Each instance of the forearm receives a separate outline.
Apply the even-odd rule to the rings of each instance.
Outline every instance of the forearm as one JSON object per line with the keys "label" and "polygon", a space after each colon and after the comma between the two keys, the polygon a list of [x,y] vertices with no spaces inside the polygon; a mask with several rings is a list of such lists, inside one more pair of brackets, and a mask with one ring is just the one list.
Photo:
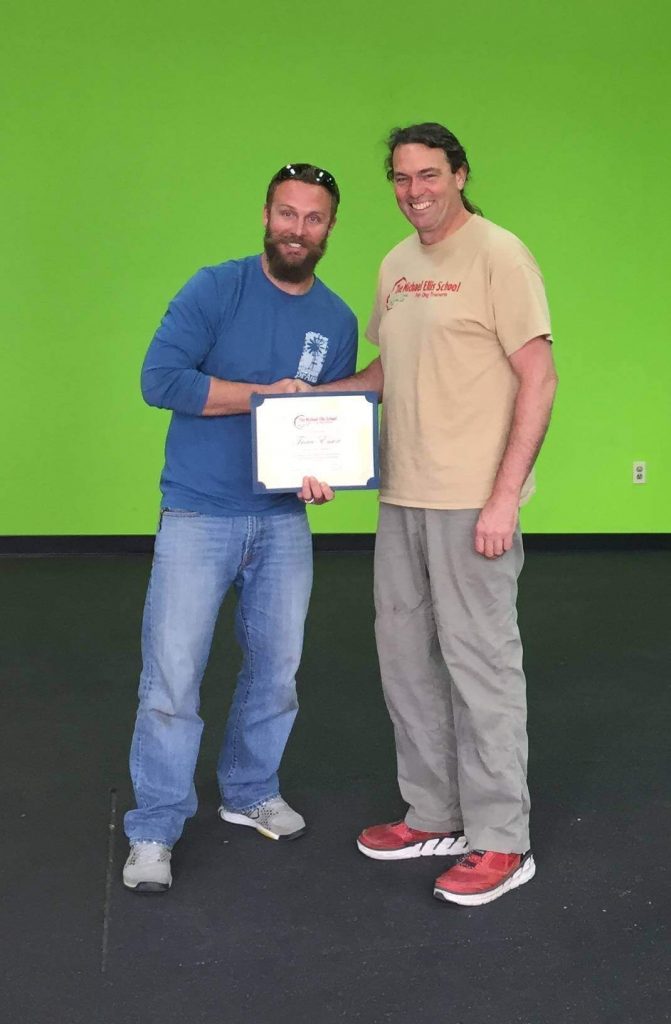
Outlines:
{"label": "forearm", "polygon": [[253,394],[286,394],[300,391],[299,381],[292,378],[283,378],[270,384],[240,382],[224,380],[219,378],[211,377],[208,396],[201,413],[204,416],[221,416],[250,413],[250,399]]}
{"label": "forearm", "polygon": [[474,531],[474,545],[476,552],[488,558],[497,558],[511,549],[518,522],[520,497],[524,483],[530,473],[542,444],[548,425],[557,384],[557,377],[553,361],[549,339],[543,335],[538,335],[508,357],[518,381],[511,426],[490,496],[481,511]]}
{"label": "forearm", "polygon": [[517,502],[524,484],[535,462],[543,442],[548,426],[558,379],[553,375],[540,382],[535,381],[521,382],[516,397],[511,428],[495,480],[490,500],[507,499]]}
{"label": "forearm", "polygon": [[267,393],[272,390],[271,386],[224,380],[219,378],[211,377],[207,399],[202,411],[202,416],[221,416],[250,413],[250,398],[253,393]]}
{"label": "forearm", "polygon": [[255,391],[269,390],[265,385],[229,381],[207,376],[197,371],[174,370],[173,372],[162,371],[160,381],[152,381],[150,374],[144,374],[142,385],[143,395],[148,404],[187,415],[218,416],[250,412],[250,396]]}
{"label": "forearm", "polygon": [[380,357],[378,357],[364,369],[346,378],[315,386],[312,390],[320,392],[327,391],[374,391],[382,399],[383,385],[383,371]]}

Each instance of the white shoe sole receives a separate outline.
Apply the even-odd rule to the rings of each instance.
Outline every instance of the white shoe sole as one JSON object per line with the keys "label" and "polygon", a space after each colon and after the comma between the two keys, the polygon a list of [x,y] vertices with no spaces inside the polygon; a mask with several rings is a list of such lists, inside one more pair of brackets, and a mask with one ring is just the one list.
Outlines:
{"label": "white shoe sole", "polygon": [[133,883],[127,881],[123,878],[123,883],[126,888],[134,892],[141,894],[156,894],[166,892],[170,889],[172,882],[172,878],[169,882],[146,881],[140,881]]}
{"label": "white shoe sole", "polygon": [[272,831],[266,828],[253,819],[243,814],[230,811],[221,806],[218,811],[220,818],[225,821],[230,823],[242,825],[253,828],[262,835],[267,838],[278,841],[285,841],[297,838],[305,833],[307,827],[305,824],[300,828],[289,834],[280,834]]}
{"label": "white shoe sole", "polygon": [[433,839],[397,850],[388,851],[372,849],[357,839],[357,846],[360,852],[370,858],[378,860],[399,860],[416,858],[423,856],[443,855],[454,856],[461,855],[468,852],[469,848],[467,839],[463,836],[458,838],[449,838],[449,837]]}
{"label": "white shoe sole", "polygon": [[457,894],[435,887],[433,893],[434,897],[441,900],[467,906],[477,906],[484,905],[495,900],[506,893],[530,881],[535,875],[535,864],[533,856],[529,856],[512,875],[497,887],[487,892],[474,894]]}

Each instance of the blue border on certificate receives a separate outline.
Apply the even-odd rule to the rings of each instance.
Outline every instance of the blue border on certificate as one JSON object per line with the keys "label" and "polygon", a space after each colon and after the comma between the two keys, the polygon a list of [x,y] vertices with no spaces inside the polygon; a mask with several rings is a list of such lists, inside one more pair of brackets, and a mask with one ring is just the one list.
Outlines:
{"label": "blue border on certificate", "polygon": [[254,493],[294,493],[301,489],[301,484],[295,487],[285,488],[267,488],[263,482],[258,480],[258,459],[256,410],[266,401],[272,401],[290,398],[317,399],[328,397],[346,397],[362,396],[370,403],[372,422],[373,446],[373,463],[374,473],[365,484],[355,485],[344,485],[333,487],[333,491],[379,489],[379,428],[378,409],[379,401],[377,393],[373,391],[323,391],[314,393],[308,392],[296,392],[277,394],[252,393],[250,400],[252,439],[252,480]]}

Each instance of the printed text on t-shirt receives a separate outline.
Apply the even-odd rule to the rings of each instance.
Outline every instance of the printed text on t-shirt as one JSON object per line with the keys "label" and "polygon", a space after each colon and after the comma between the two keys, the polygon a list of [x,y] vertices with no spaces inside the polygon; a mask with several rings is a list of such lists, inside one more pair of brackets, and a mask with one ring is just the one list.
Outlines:
{"label": "printed text on t-shirt", "polygon": [[460,291],[461,281],[455,282],[446,280],[438,281],[431,279],[426,279],[415,281],[402,277],[395,282],[386,300],[386,309],[390,310],[396,303],[404,301],[408,296],[413,295],[417,298],[428,298],[446,295]]}

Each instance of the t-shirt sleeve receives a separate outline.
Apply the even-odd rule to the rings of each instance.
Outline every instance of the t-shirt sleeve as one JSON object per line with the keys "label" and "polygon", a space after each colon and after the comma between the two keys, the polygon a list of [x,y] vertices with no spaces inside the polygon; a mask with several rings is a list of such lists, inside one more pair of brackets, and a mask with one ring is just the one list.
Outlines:
{"label": "t-shirt sleeve", "polygon": [[142,395],[148,404],[188,415],[201,415],[209,392],[210,376],[202,372],[200,367],[216,340],[217,326],[221,311],[221,300],[214,275],[209,268],[203,268],[190,279],[171,302],[150,345],[142,367],[141,378]]}
{"label": "t-shirt sleeve", "polygon": [[368,340],[373,344],[379,347],[379,330],[383,309],[381,274],[379,274],[376,295],[372,311],[366,328],[365,335]]}
{"label": "t-shirt sleeve", "polygon": [[509,356],[535,337],[544,336],[552,342],[550,315],[542,276],[532,257],[520,263],[506,273],[494,275],[492,282],[492,291],[496,332],[505,353]]}

